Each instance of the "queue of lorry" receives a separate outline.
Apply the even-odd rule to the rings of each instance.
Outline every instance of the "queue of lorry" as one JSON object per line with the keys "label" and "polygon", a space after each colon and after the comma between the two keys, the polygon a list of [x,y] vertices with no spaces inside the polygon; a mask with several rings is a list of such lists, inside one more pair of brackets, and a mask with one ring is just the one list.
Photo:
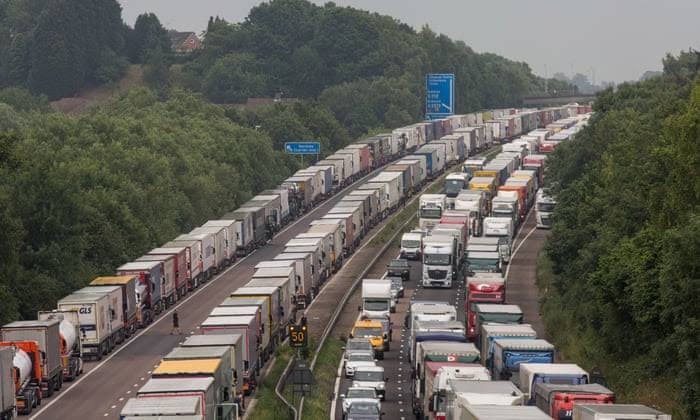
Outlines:
{"label": "queue of lorry", "polygon": [[[188,232],[115,269],[114,275],[102,276],[57,302],[56,309],[37,314],[37,320],[17,321],[0,328],[0,402],[0,420],[13,418],[17,413],[28,414],[67,382],[81,375],[85,358],[99,360],[183,298],[242,257],[265,245],[278,231],[321,202],[381,166],[385,168],[342,199],[327,214],[312,222],[306,232],[289,241],[282,253],[256,266],[253,276],[212,311],[200,327],[198,335],[192,336],[163,358],[153,375],[124,408],[121,416],[126,419],[148,416],[218,419],[236,418],[241,396],[254,391],[261,368],[287,334],[286,326],[295,320],[297,310],[307,307],[328,277],[337,271],[371,228],[392,213],[427,182],[441,175],[451,165],[525,131],[535,114],[554,124],[547,129],[557,135],[535,137],[553,144],[574,137],[576,125],[569,124],[574,106],[553,109],[525,111],[501,110],[455,116],[442,120],[427,121],[365,139],[339,150],[289,177],[275,188],[262,191],[239,208]],[[472,190],[472,177],[465,163],[461,183],[468,186],[451,201],[438,199],[438,219],[432,227],[441,234],[428,238],[423,231],[413,238],[412,256],[426,260],[425,242],[434,244],[427,256],[430,267],[423,276],[444,287],[459,278],[469,255],[469,237],[475,233],[498,237],[498,258],[505,261],[501,255],[513,233],[495,234],[486,228],[493,195],[500,186],[495,181]],[[508,187],[518,193],[519,204],[537,202],[532,185],[535,177],[542,178],[541,163],[530,154],[521,159],[512,152],[500,164],[510,168],[516,164],[537,174],[524,174]],[[380,343],[372,346],[373,353],[387,345],[391,334],[391,321],[366,317],[367,329],[380,331]],[[466,212],[455,207],[466,198],[477,203]],[[481,199],[472,200],[472,196],[459,196],[469,190],[481,193]],[[469,170],[489,171],[502,173],[482,164]],[[379,302],[367,302],[367,314],[377,309]],[[389,313],[396,287],[389,287]],[[436,334],[435,326],[425,324],[421,328]],[[435,219],[435,212],[426,212],[426,219]],[[520,206],[506,214],[521,214]],[[553,200],[541,210],[552,209]],[[357,336],[365,333],[358,325]]]}
{"label": "queue of lorry", "polygon": [[[317,295],[322,286],[357,248],[370,229],[394,212],[430,179],[438,176],[457,160],[456,142],[431,142],[449,132],[450,126],[439,120],[416,125],[407,131],[418,136],[408,136],[405,131],[375,136],[342,149],[295,175],[282,185],[294,184],[304,199],[295,204],[296,208],[309,209],[318,197],[322,198],[352,181],[354,176],[364,176],[380,165],[386,166],[340,200],[324,215],[310,223],[306,231],[289,240],[280,254],[257,264],[250,280],[213,309],[200,326],[198,332],[164,357],[149,380],[126,405],[122,411],[123,419],[148,415],[171,416],[175,406],[188,409],[177,415],[193,415],[208,419],[235,419],[244,405],[244,398],[256,389],[261,370],[288,334],[287,327],[296,321],[297,310],[304,310]],[[363,304],[352,334],[368,339],[370,345],[347,360],[346,369],[348,375],[371,368],[375,359],[387,351],[391,336],[389,317],[400,288],[387,279],[367,279],[363,285]],[[262,203],[255,202],[233,213],[237,218],[249,213],[255,221]],[[371,384],[376,375],[369,371],[361,384]],[[325,173],[327,168],[333,176],[315,177],[315,173]],[[193,392],[199,396],[196,404],[191,401]],[[280,217],[260,219],[276,222]],[[325,191],[320,196],[308,191]],[[196,376],[199,380],[196,384],[189,380]],[[272,228],[266,236],[275,232]]]}
{"label": "queue of lorry", "polygon": [[[569,139],[586,123],[588,115],[577,115],[552,122],[504,145],[501,152],[489,161],[482,159],[465,159],[461,173],[446,176],[443,194],[425,194],[419,198],[418,227],[402,236],[400,258],[422,261],[421,287],[453,289],[456,283],[464,281],[468,293],[458,308],[445,300],[411,300],[404,324],[410,337],[407,350],[411,371],[412,410],[419,419],[666,419],[671,417],[649,407],[631,404],[615,404],[615,394],[605,386],[604,380],[571,363],[558,363],[555,346],[537,335],[533,327],[525,322],[523,311],[516,305],[506,304],[507,280],[504,276],[504,268],[510,261],[514,240],[530,210],[535,207],[538,228],[550,228],[555,201],[542,186],[546,154],[539,146],[563,130]],[[381,417],[381,401],[390,399],[385,390],[386,377],[380,361],[387,350],[388,331],[371,318],[389,317],[390,295],[386,284],[379,306],[380,289],[372,288],[383,280],[364,279],[363,283],[361,315],[351,334],[352,347],[360,347],[361,340],[368,340],[373,353],[367,354],[365,363],[345,372],[354,378],[352,385],[343,397],[343,414],[352,420],[352,406],[373,404]],[[365,375],[374,375],[374,382],[361,381],[355,377]],[[353,351],[348,344],[345,358],[351,360]],[[363,398],[353,399],[354,392],[363,393]],[[386,276],[395,275],[390,266]],[[550,142],[564,141],[557,137]]]}

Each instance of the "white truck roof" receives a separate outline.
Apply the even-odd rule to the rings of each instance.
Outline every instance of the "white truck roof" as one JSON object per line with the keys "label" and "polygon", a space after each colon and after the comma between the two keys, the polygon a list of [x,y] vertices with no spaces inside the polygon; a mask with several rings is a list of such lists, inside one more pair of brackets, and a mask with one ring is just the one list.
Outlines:
{"label": "white truck roof", "polygon": [[419,241],[423,239],[423,235],[419,233],[407,232],[409,233],[404,233],[402,236],[402,240],[406,239],[411,240],[417,240]]}
{"label": "white truck roof", "polygon": [[483,303],[481,304],[477,304],[476,307],[477,311],[481,313],[494,313],[517,314],[522,314],[522,310],[518,305],[502,304],[487,304]]}
{"label": "white truck roof", "polygon": [[588,372],[575,364],[563,363],[554,363],[550,364],[538,363],[523,363],[519,365],[520,369],[520,385],[523,392],[529,395],[532,391],[531,388],[533,376],[537,374],[551,374],[588,376]]}
{"label": "white truck roof", "polygon": [[365,298],[377,297],[380,298],[391,297],[391,281],[387,279],[388,280],[378,279],[363,279],[362,284],[362,297]]}
{"label": "white truck roof", "polygon": [[[636,420],[650,419],[659,420],[671,420],[672,416],[652,408],[638,404],[574,404],[574,411],[575,418],[580,418],[586,420],[604,419],[606,420],[629,419],[631,415]],[[597,414],[601,415],[599,418]]]}
{"label": "white truck roof", "polygon": [[460,419],[473,420],[512,420],[516,419],[521,420],[551,420],[551,418],[538,408],[533,406],[519,406],[497,405],[467,405],[460,408],[462,410]]}
{"label": "white truck roof", "polygon": [[152,417],[169,416],[180,416],[195,415],[199,414],[200,404],[199,398],[194,396],[174,396],[166,396],[155,398],[130,398],[121,411],[120,416],[135,416],[139,417],[144,416]]}

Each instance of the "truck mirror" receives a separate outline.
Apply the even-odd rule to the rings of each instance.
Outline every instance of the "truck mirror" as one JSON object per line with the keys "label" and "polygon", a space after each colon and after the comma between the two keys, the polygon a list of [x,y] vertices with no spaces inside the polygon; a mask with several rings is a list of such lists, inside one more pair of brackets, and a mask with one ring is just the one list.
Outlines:
{"label": "truck mirror", "polygon": [[360,305],[358,305],[358,311],[361,311],[362,310],[362,306]]}

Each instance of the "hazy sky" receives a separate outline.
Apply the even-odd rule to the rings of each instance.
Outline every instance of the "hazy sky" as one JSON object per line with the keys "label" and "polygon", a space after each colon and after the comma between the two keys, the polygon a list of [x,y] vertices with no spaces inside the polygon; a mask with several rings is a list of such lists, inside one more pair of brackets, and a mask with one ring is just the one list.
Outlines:
{"label": "hazy sky", "polygon": [[[575,1],[525,0],[335,0],[336,5],[351,6],[393,16],[417,28],[427,24],[435,31],[463,41],[477,51],[496,53],[516,60],[528,62],[536,74],[545,75],[545,65],[550,76],[555,72],[563,72],[570,76],[572,71],[587,74],[590,78],[594,70],[596,82],[637,80],[645,70],[661,70],[661,58],[668,52],[676,53],[690,47],[700,49],[700,0],[579,0]],[[124,10],[123,15],[126,22],[131,25],[139,14],[149,11],[157,14],[164,25],[170,28],[200,32],[205,28],[209,16],[218,15],[232,22],[240,22],[260,0],[119,0]],[[326,1],[313,1],[320,5]]]}

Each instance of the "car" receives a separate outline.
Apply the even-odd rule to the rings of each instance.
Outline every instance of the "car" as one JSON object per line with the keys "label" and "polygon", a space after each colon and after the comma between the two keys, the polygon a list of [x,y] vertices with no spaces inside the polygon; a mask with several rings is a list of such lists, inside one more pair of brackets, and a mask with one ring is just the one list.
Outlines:
{"label": "car", "polygon": [[343,349],[345,352],[344,359],[347,359],[347,354],[356,351],[367,351],[372,352],[374,358],[374,349],[371,342],[368,338],[357,337],[348,339]]}
{"label": "car", "polygon": [[404,281],[410,280],[410,270],[411,268],[408,262],[408,260],[399,258],[400,259],[395,259],[390,262],[387,268],[387,275],[390,277],[400,277]]}
{"label": "car", "polygon": [[360,401],[354,402],[348,407],[347,413],[344,416],[346,420],[377,420],[381,419],[383,414],[381,411],[379,403],[364,401]]}
{"label": "car", "polygon": [[351,404],[357,402],[361,401],[368,402],[373,402],[379,405],[380,410],[381,408],[381,403],[374,388],[364,387],[349,387],[346,394],[341,394],[343,415],[347,414],[347,411]]}
{"label": "car", "polygon": [[345,373],[346,377],[351,378],[353,377],[357,368],[367,366],[376,366],[376,361],[372,352],[364,351],[354,351],[349,353],[348,352],[345,362]]}
{"label": "car", "polygon": [[396,306],[398,305],[398,301],[399,299],[397,290],[396,290],[392,288],[391,291],[390,311],[391,313],[395,313],[396,311]]}
{"label": "car", "polygon": [[399,277],[389,277],[389,278],[391,282],[391,289],[396,291],[398,297],[404,297],[404,289],[403,280]]}
{"label": "car", "polygon": [[379,366],[362,366],[355,369],[352,387],[366,387],[374,389],[382,402],[385,398],[385,385],[390,380],[384,376],[384,368]]}

